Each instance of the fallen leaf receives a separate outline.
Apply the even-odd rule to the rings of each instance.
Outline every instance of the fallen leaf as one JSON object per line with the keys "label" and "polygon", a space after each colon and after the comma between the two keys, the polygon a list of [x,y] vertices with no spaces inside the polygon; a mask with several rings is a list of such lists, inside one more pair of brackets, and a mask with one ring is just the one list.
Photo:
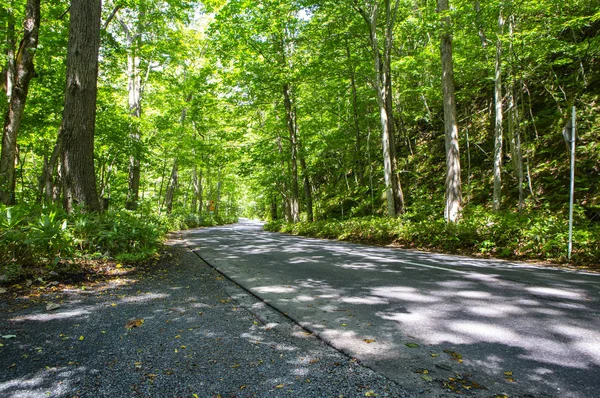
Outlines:
{"label": "fallen leaf", "polygon": [[414,343],[405,343],[405,347],[406,346],[410,348],[418,348],[419,346],[418,344]]}
{"label": "fallen leaf", "polygon": [[364,339],[363,341],[367,343],[368,344],[373,343],[377,340],[369,339]]}
{"label": "fallen leaf", "polygon": [[4,288],[0,288],[0,294],[3,294],[7,292],[8,291]]}
{"label": "fallen leaf", "polygon": [[56,309],[61,308],[61,306],[60,304],[52,303],[48,303],[46,307],[46,311],[51,311]]}
{"label": "fallen leaf", "polygon": [[18,337],[15,335],[2,335],[4,336],[0,336],[4,339],[12,339]]}
{"label": "fallen leaf", "polygon": [[82,335],[79,337],[79,341],[83,341],[85,337]]}
{"label": "fallen leaf", "polygon": [[450,355],[452,359],[460,363],[460,362],[464,362],[462,360],[462,355],[453,351],[448,350],[444,350],[444,352]]}
{"label": "fallen leaf", "polygon": [[275,388],[280,389],[284,387],[286,385],[282,384],[279,384],[275,386]]}
{"label": "fallen leaf", "polygon": [[434,358],[439,356],[439,354],[432,353],[431,355],[430,353],[431,357],[433,357]]}
{"label": "fallen leaf", "polygon": [[348,325],[346,323],[342,323],[341,326],[345,327]]}
{"label": "fallen leaf", "polygon": [[198,394],[193,394],[193,398],[199,398]]}
{"label": "fallen leaf", "polygon": [[433,380],[432,376],[428,375],[422,375],[421,378],[425,381],[430,382],[434,381]]}
{"label": "fallen leaf", "polygon": [[513,372],[511,371],[507,371],[503,373],[505,374],[504,375],[509,377],[513,376]]}
{"label": "fallen leaf", "polygon": [[372,390],[368,391],[365,394],[366,397],[375,397],[376,395],[376,393]]}
{"label": "fallen leaf", "polygon": [[241,387],[238,389],[243,390],[248,386],[245,385],[241,385],[243,386],[239,386]]}
{"label": "fallen leaf", "polygon": [[242,365],[238,364],[235,364],[230,367],[235,369],[240,367]]}
{"label": "fallen leaf", "polygon": [[230,299],[223,299],[219,301],[222,303],[229,303],[230,301]]}
{"label": "fallen leaf", "polygon": [[140,327],[144,322],[144,320],[142,319],[136,319],[126,323],[125,328],[127,329],[131,329],[135,327]]}

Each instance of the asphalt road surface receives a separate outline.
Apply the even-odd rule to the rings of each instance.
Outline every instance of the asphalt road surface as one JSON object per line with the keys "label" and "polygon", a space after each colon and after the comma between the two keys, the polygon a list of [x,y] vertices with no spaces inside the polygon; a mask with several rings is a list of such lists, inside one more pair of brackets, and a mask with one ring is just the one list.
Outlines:
{"label": "asphalt road surface", "polygon": [[188,245],[205,261],[231,279],[334,347],[418,395],[430,397],[452,397],[463,394],[479,397],[600,397],[600,275],[517,263],[461,257],[290,236],[264,232],[260,223],[243,220],[235,225],[188,231],[185,236]]}

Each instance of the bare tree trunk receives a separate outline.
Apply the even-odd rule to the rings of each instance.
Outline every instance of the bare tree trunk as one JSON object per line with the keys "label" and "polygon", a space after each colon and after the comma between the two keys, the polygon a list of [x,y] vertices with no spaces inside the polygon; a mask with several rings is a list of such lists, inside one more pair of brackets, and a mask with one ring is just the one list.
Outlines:
{"label": "bare tree trunk", "polygon": [[98,70],[98,58],[100,38],[101,0],[71,0],[69,36],[67,60],[67,81],[62,125],[59,133],[62,146],[62,164],[64,193],[64,206],[67,211],[72,211],[76,205],[83,205],[87,210],[96,211],[101,210],[96,189],[96,178],[94,168],[94,135],[96,111],[97,82]]}
{"label": "bare tree trunk", "polygon": [[304,156],[300,156],[300,163],[303,175],[304,194],[306,203],[307,221],[312,222],[314,221],[313,204],[312,191],[312,187],[310,181],[308,170]]}
{"label": "bare tree trunk", "polygon": [[[133,42],[135,38],[129,38],[131,41],[128,56],[128,81],[129,107],[130,115],[137,120],[141,117],[141,78],[139,69],[140,61],[140,57],[135,53],[136,49]],[[133,152],[130,156],[129,163],[128,192],[126,208],[130,210],[135,210],[138,204],[141,173],[140,162],[137,154],[140,144],[140,134],[138,124],[134,123],[131,128],[130,136],[133,146]]]}
{"label": "bare tree trunk", "polygon": [[53,203],[53,197],[54,187],[53,180],[54,170],[56,169],[61,152],[61,147],[60,142],[58,139],[49,160],[46,155],[44,158],[44,164],[42,174],[40,178],[41,193],[44,198],[45,203]]}
{"label": "bare tree trunk", "polygon": [[399,0],[396,0],[393,8],[390,0],[384,0],[386,16],[384,51],[383,56],[380,52],[377,25],[379,10],[379,5],[376,1],[372,5],[369,13],[360,7],[356,8],[365,21],[369,29],[369,40],[374,63],[374,69],[376,77],[373,85],[377,95],[382,132],[382,143],[384,170],[384,180],[386,188],[387,211],[390,217],[395,217],[404,211],[404,202],[400,182],[397,173],[397,161],[395,157],[395,148],[393,111],[391,92],[391,53],[393,41],[393,28],[395,24]]}
{"label": "bare tree trunk", "polygon": [[502,194],[501,189],[502,185],[501,181],[502,165],[503,128],[502,79],[502,48],[501,35],[503,34],[504,20],[501,8],[499,15],[498,22],[498,35],[496,43],[495,83],[494,95],[495,105],[494,153],[493,176],[494,174],[493,193],[493,210],[497,212],[500,208]]}
{"label": "bare tree trunk", "polygon": [[[283,203],[284,214],[286,222],[292,222],[292,215],[288,191],[287,178],[282,178],[282,182],[281,184]],[[282,174],[285,174],[286,167],[284,157],[282,141],[281,136],[277,132],[277,146],[280,157],[281,169]]]}
{"label": "bare tree trunk", "polygon": [[166,193],[165,202],[167,213],[170,214],[172,213],[173,201],[175,192],[178,186],[178,163],[176,158],[174,161],[170,178]]}
{"label": "bare tree trunk", "polygon": [[12,94],[16,73],[16,59],[15,54],[16,50],[15,23],[13,10],[9,8],[4,9],[7,15],[6,32],[6,57],[7,63],[5,73],[5,80],[2,81],[2,86],[5,91],[8,102],[9,104],[11,101]]}
{"label": "bare tree trunk", "polygon": [[290,137],[291,159],[290,157],[291,171],[291,185],[290,208],[292,222],[297,222],[300,220],[299,209],[299,194],[298,171],[298,133],[295,108],[292,102],[291,95],[291,89],[288,83],[283,85],[284,104],[286,115],[286,124]]}
{"label": "bare tree trunk", "polygon": [[221,191],[222,187],[221,172],[221,168],[218,169],[217,182],[216,196],[214,212],[215,217],[219,217],[219,211],[221,203]]}
{"label": "bare tree trunk", "polygon": [[270,209],[271,220],[277,220],[278,218],[277,203],[275,194],[273,194],[271,198]]}
{"label": "bare tree trunk", "polygon": [[[516,101],[514,78],[511,78],[509,89],[509,140],[510,148],[515,174],[517,180],[519,197],[518,208],[519,212],[522,211],[524,204],[524,190],[523,185],[524,181],[523,160],[520,132],[519,113]],[[509,48],[510,54],[513,54],[514,19],[514,15],[511,14],[509,20],[510,50]]]}
{"label": "bare tree trunk", "polygon": [[[40,0],[27,0],[26,13],[24,24],[23,38],[19,46],[16,58],[9,59],[9,65],[7,69],[7,91],[10,85],[10,100],[4,123],[2,141],[2,147],[0,155],[0,203],[9,205],[15,203],[15,165],[17,153],[17,137],[27,97],[30,81],[35,76],[34,63],[35,50],[37,49],[40,21]],[[14,77],[12,77],[12,65],[14,61]]]}
{"label": "bare tree trunk", "polygon": [[197,165],[194,165],[192,172],[192,179],[193,191],[191,207],[194,214],[202,210],[202,171],[198,172]]}
{"label": "bare tree trunk", "polygon": [[355,161],[356,173],[357,173],[360,186],[364,186],[364,168],[362,159],[364,155],[362,151],[360,120],[358,108],[358,99],[356,83],[356,74],[355,69],[351,62],[351,56],[349,44],[346,41],[346,54],[348,62],[352,96],[353,119],[355,134]]}
{"label": "bare tree trunk", "polygon": [[[455,223],[459,220],[462,208],[461,174],[457,119],[456,114],[455,84],[453,73],[452,43],[451,24],[450,17],[445,17],[442,37],[440,46],[442,69],[442,79],[445,133],[446,161],[446,192],[444,216],[446,221]],[[449,10],[448,0],[437,0],[438,12],[443,14]]]}

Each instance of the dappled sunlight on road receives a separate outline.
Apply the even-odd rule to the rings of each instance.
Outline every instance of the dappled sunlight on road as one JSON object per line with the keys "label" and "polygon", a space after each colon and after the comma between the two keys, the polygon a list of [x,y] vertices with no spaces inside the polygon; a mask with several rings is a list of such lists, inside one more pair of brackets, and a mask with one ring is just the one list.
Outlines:
{"label": "dappled sunlight on road", "polygon": [[[473,372],[489,383],[517,389],[519,380],[532,382],[526,387],[535,392],[552,394],[575,380],[589,380],[600,371],[599,276],[566,270],[542,269],[526,264],[441,255],[271,234],[243,226],[230,229],[223,227],[194,233],[187,237],[189,244],[209,263],[290,316],[304,327],[316,333],[335,347],[384,372],[420,366],[431,368],[439,366]],[[517,374],[517,383],[507,383],[504,371]],[[408,376],[399,370],[396,375],[387,374],[396,379]],[[235,261],[224,261],[227,255],[236,256]],[[447,352],[457,352],[461,355],[453,357]],[[586,395],[575,391],[573,397]]]}
{"label": "dappled sunlight on road", "polygon": [[[241,385],[250,396],[258,391],[276,390],[282,385],[301,389],[303,383],[327,383],[319,378],[332,377],[342,381],[357,365],[334,350],[324,350],[314,335],[299,328],[285,338],[279,333],[280,323],[260,321],[239,307],[235,299],[226,295],[223,286],[231,283],[203,264],[199,270],[196,263],[193,277],[177,277],[181,267],[171,269],[170,273],[157,273],[136,284],[115,286],[110,289],[87,290],[73,289],[52,299],[62,306],[50,311],[45,309],[45,302],[11,314],[1,314],[0,334],[14,333],[16,337],[2,342],[0,396],[8,398],[31,396],[69,397],[76,396],[96,396],[94,391],[111,391],[112,385],[118,385],[122,393],[114,396],[187,396],[193,392],[201,396],[211,396],[223,391],[223,378],[228,377],[227,387],[239,392]],[[304,280],[300,286],[276,285],[264,286],[263,292],[278,295],[291,295],[295,300],[308,303],[322,298],[299,294],[299,290],[312,286],[320,293],[331,292],[331,287],[320,292],[318,280]],[[266,309],[264,302],[255,302],[250,307],[257,311]],[[125,326],[133,319],[143,320],[135,328]],[[196,257],[187,253],[199,263]]]}

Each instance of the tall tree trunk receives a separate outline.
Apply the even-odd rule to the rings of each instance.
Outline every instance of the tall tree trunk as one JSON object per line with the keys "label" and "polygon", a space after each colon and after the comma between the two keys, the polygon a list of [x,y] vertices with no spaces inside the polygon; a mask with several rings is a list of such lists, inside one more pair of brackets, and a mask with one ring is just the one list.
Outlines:
{"label": "tall tree trunk", "polygon": [[41,193],[44,198],[45,203],[53,203],[53,195],[54,191],[53,176],[59,160],[61,152],[61,145],[59,140],[57,140],[52,153],[49,160],[46,155],[44,158],[44,164],[42,174],[40,178]]}
{"label": "tall tree trunk", "polygon": [[502,165],[503,128],[503,122],[502,69],[502,46],[501,35],[503,34],[504,20],[501,8],[498,20],[498,33],[496,45],[495,80],[494,96],[495,106],[494,151],[494,156],[493,173],[494,177],[493,190],[493,211],[499,211],[501,202],[501,189],[502,185],[501,181]]}
{"label": "tall tree trunk", "polygon": [[399,0],[392,7],[391,0],[385,0],[386,23],[385,30],[384,53],[380,54],[379,43],[379,38],[377,30],[377,24],[379,13],[379,5],[376,1],[372,5],[369,13],[359,7],[357,9],[365,21],[369,29],[369,38],[374,63],[375,79],[373,85],[375,89],[380,113],[380,119],[382,131],[382,143],[384,170],[384,179],[386,190],[387,210],[389,217],[395,217],[404,211],[404,202],[399,178],[397,174],[397,161],[395,157],[395,148],[393,111],[391,91],[391,55],[393,40],[393,30],[396,18]]}
{"label": "tall tree trunk", "polygon": [[216,198],[214,208],[214,213],[215,217],[218,217],[221,203],[221,199],[222,181],[221,176],[222,176],[221,172],[221,168],[218,169],[217,179]]}
{"label": "tall tree trunk", "polygon": [[[508,138],[510,146],[510,151],[519,191],[519,211],[523,210],[524,201],[525,196],[523,186],[523,182],[524,178],[523,173],[523,154],[521,150],[521,138],[519,118],[519,109],[516,103],[516,99],[514,78],[511,68],[511,80],[509,86],[508,108],[509,112],[508,117]],[[513,53],[513,41],[515,18],[512,14],[509,18],[509,24],[510,46],[509,51],[512,56]]]}
{"label": "tall tree trunk", "polygon": [[276,194],[273,193],[271,197],[270,206],[270,210],[271,220],[277,220],[278,218],[277,203],[276,198]]}
{"label": "tall tree trunk", "polygon": [[203,200],[202,196],[203,194],[202,179],[202,170],[198,171],[197,165],[194,165],[192,173],[193,194],[192,199],[192,213],[202,212],[202,204]]}
{"label": "tall tree trunk", "polygon": [[360,120],[358,105],[358,99],[356,83],[356,74],[354,66],[352,65],[350,47],[346,40],[346,53],[348,64],[350,78],[352,98],[353,119],[355,134],[355,164],[356,172],[358,176],[359,184],[362,188],[364,184],[364,168],[362,159],[364,155],[362,151]]}
{"label": "tall tree trunk", "polygon": [[291,187],[290,206],[291,220],[295,223],[299,221],[299,194],[298,171],[298,136],[297,131],[296,112],[291,97],[291,90],[289,84],[285,83],[283,87],[284,103],[286,114],[286,123],[290,138],[291,156],[290,160],[291,166]]}
{"label": "tall tree trunk", "polygon": [[6,70],[3,70],[5,79],[2,82],[2,86],[5,91],[8,102],[10,104],[16,73],[16,59],[15,54],[16,48],[15,25],[13,10],[9,7],[4,9],[7,15],[6,28],[6,58],[7,62],[6,66]]}
{"label": "tall tree trunk", "polygon": [[[447,222],[456,223],[459,219],[461,214],[462,206],[461,176],[458,131],[456,112],[455,85],[453,71],[451,21],[449,17],[445,17],[442,37],[440,46],[442,69],[442,81],[444,113],[445,137],[446,159],[446,182],[445,184],[446,192],[444,216]],[[441,15],[449,10],[448,0],[437,0],[438,11]]]}
{"label": "tall tree trunk", "polygon": [[178,163],[176,158],[173,164],[172,170],[168,186],[167,188],[165,200],[166,210],[168,214],[172,214],[173,201],[175,192],[178,186]]}
{"label": "tall tree trunk", "polygon": [[[281,187],[283,202],[284,215],[286,222],[292,222],[292,215],[289,197],[287,178],[281,178]],[[282,175],[286,175],[286,166],[284,158],[285,158],[283,150],[282,139],[278,132],[276,142],[278,150],[280,156],[281,170]]]}
{"label": "tall tree trunk", "polygon": [[[131,117],[135,120],[141,118],[141,78],[139,68],[140,62],[140,58],[136,53],[137,50],[134,44],[134,39],[132,36],[129,50],[127,63],[128,69],[128,87],[129,109]],[[135,210],[138,204],[141,173],[140,164],[138,154],[140,143],[140,134],[138,124],[134,122],[131,127],[130,138],[132,142],[133,150],[129,160],[128,195],[127,197],[126,208],[130,210]]]}
{"label": "tall tree trunk", "polygon": [[300,156],[300,163],[302,171],[303,177],[304,194],[305,198],[306,205],[307,219],[308,222],[314,222],[313,204],[312,189],[310,181],[308,169],[306,163],[304,156]]}
{"label": "tall tree trunk", "polygon": [[[35,73],[33,60],[38,43],[40,20],[40,0],[27,0],[23,36],[15,60],[8,59],[9,65],[7,69],[7,91],[10,85],[10,100],[5,117],[2,140],[2,147],[0,155],[0,203],[9,205],[15,203],[15,164],[17,152],[17,137],[27,97],[30,82]],[[14,76],[9,82],[9,76],[12,72],[11,62],[14,62]]]}
{"label": "tall tree trunk", "polygon": [[96,189],[96,178],[94,168],[94,135],[96,111],[97,82],[98,70],[98,58],[100,38],[101,0],[72,0],[70,10],[70,20],[66,75],[67,79],[63,117],[60,133],[62,148],[62,165],[64,192],[64,206],[67,211],[71,211],[77,205],[81,205],[88,210],[93,211],[101,210]]}

